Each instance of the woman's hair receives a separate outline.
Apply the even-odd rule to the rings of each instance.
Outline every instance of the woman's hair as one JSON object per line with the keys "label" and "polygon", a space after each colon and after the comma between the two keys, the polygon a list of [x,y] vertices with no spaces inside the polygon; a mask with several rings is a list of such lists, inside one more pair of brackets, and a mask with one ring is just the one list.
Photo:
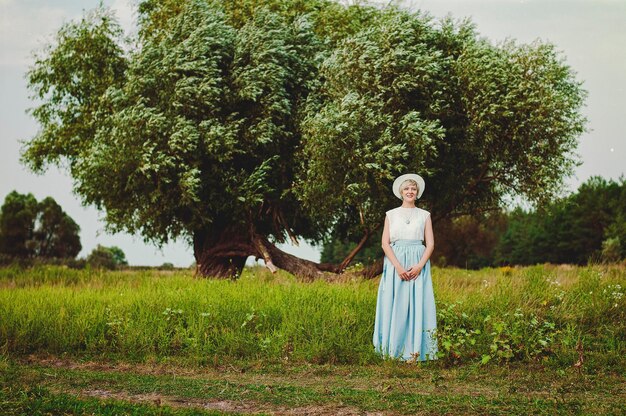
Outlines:
{"label": "woman's hair", "polygon": [[420,190],[419,187],[419,186],[415,180],[411,179],[407,179],[401,183],[399,188],[399,192],[401,196],[402,195],[402,191],[407,183],[414,185],[417,189],[418,194]]}

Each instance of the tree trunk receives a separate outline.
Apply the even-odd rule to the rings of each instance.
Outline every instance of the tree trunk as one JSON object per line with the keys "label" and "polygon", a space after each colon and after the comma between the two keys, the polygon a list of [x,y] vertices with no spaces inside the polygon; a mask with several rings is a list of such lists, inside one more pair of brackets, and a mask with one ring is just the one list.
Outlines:
{"label": "tree trunk", "polygon": [[362,276],[367,279],[372,279],[382,274],[383,271],[384,257],[381,257],[372,264],[366,268],[361,272]]}
{"label": "tree trunk", "polygon": [[253,248],[245,238],[247,234],[236,231],[229,227],[216,231],[197,231],[194,234],[194,256],[196,260],[196,275],[207,277],[236,279],[240,276],[248,256],[254,252]]}
{"label": "tree trunk", "polygon": [[247,256],[216,257],[209,252],[203,252],[199,261],[197,256],[196,259],[197,265],[196,270],[196,274],[209,277],[237,279],[240,275],[246,262]]}

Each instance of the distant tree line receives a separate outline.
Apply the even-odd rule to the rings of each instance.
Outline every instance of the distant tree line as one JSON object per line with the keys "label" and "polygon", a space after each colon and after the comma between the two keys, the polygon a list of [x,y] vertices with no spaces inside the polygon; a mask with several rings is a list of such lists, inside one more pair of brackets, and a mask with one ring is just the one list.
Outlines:
{"label": "distant tree line", "polygon": [[0,211],[0,252],[8,256],[23,258],[39,257],[44,258],[74,258],[82,249],[79,236],[80,228],[72,218],[67,215],[53,198],[47,197],[40,202],[31,194],[23,194],[13,191],[7,195]]}
{"label": "distant tree line", "polygon": [[18,263],[22,264],[49,263],[63,264],[76,268],[91,267],[113,269],[128,264],[124,252],[118,247],[106,247],[99,245],[84,259],[75,259],[82,249],[79,235],[80,227],[61,207],[51,196],[39,201],[30,193],[21,195],[18,191],[13,191],[6,196],[0,211],[0,264]]}
{"label": "distant tree line", "polygon": [[593,177],[579,187],[578,192],[535,211],[526,211],[518,209],[509,214],[507,226],[492,254],[493,261],[500,264],[530,264],[546,262],[560,263],[584,264],[590,261],[616,261],[626,258],[626,180],[608,181],[599,177]]}
{"label": "distant tree line", "polygon": [[[472,268],[507,265],[528,265],[541,263],[570,264],[585,264],[589,262],[617,262],[626,258],[626,179],[608,180],[598,177],[592,177],[578,188],[576,192],[566,197],[530,210],[518,208],[508,211],[494,211],[474,216],[461,216],[435,224],[436,249],[433,255],[433,262],[441,266],[452,266]],[[321,262],[333,262],[345,255],[356,243],[343,242],[338,239],[328,239],[323,248]],[[355,259],[366,263],[383,255],[380,245],[380,232],[369,240],[367,245]]]}

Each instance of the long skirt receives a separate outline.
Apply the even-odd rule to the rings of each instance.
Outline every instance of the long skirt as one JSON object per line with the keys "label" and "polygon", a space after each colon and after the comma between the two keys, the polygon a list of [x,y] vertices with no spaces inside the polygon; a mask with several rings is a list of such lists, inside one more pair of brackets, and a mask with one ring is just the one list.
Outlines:
{"label": "long skirt", "polygon": [[[430,260],[425,264],[419,276],[411,280],[405,281],[401,279],[390,260],[385,256],[382,276],[380,281],[377,300],[375,324],[373,339],[375,350],[386,358],[392,357],[410,361],[422,361],[436,359],[438,349],[436,333],[436,309],[430,269]],[[406,269],[418,263],[425,250],[422,240],[396,240],[391,245],[395,255],[402,266]]]}

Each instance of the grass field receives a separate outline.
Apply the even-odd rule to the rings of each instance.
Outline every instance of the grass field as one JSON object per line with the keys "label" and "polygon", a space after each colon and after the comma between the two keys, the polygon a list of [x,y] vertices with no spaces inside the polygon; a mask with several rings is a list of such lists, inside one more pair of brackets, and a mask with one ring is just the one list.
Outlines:
{"label": "grass field", "polygon": [[487,269],[479,271],[434,268],[433,277],[438,316],[439,360],[422,363],[405,363],[382,359],[374,353],[371,343],[378,280],[366,281],[348,277],[332,282],[301,283],[286,273],[271,274],[260,268],[247,269],[238,281],[195,279],[190,272],[69,270],[60,267],[0,268],[0,414],[215,414],[238,413],[301,414],[626,414],[626,270],[617,266],[572,267],[547,265],[524,268]]}

